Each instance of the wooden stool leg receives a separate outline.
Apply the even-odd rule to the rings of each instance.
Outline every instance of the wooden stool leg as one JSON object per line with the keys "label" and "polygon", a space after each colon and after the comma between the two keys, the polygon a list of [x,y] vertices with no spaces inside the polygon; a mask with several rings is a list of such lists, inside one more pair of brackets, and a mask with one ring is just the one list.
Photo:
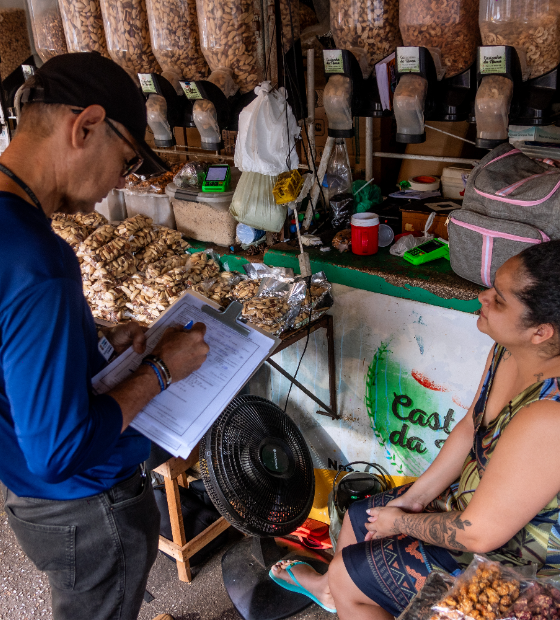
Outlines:
{"label": "wooden stool leg", "polygon": [[327,324],[327,331],[328,359],[329,384],[330,398],[330,409],[338,416],[337,407],[336,380],[335,357],[334,334],[334,323],[332,315],[328,315]]}
{"label": "wooden stool leg", "polygon": [[189,486],[188,478],[187,474],[184,472],[180,474],[179,474],[177,478],[178,484],[184,488],[188,488]]}
{"label": "wooden stool leg", "polygon": [[[186,544],[186,540],[182,515],[179,490],[179,485],[176,479],[171,479],[165,476],[164,480],[171,525],[173,540],[174,543],[182,547]],[[186,562],[177,560],[177,565],[179,580],[190,583],[192,579],[190,564],[187,558]]]}

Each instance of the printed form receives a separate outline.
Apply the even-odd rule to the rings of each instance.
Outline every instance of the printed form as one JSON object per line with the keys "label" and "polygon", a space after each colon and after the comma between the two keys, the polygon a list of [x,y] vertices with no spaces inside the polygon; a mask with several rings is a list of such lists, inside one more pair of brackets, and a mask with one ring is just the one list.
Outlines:
{"label": "printed form", "polygon": [[[219,313],[213,312],[209,314],[202,310],[205,305],[215,309],[216,305],[199,295],[188,292],[158,319],[146,333],[147,343],[145,355],[151,353],[167,327],[182,327],[190,321],[205,323],[207,328],[205,339],[210,348],[207,359],[200,369],[185,379],[171,385],[168,389],[157,396],[136,416],[131,426],[174,455],[187,458],[204,434],[230,402],[276,347],[279,340],[242,323],[236,323],[248,332],[244,335],[223,320]],[[131,347],[93,378],[93,387],[97,394],[108,392],[136,370],[144,357],[136,354]]]}

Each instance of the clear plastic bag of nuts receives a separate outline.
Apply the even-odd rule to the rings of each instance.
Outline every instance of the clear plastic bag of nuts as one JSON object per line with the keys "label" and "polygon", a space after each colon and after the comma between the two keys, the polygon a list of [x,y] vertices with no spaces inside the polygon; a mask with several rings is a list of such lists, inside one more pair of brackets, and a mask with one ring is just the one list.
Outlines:
{"label": "clear plastic bag of nuts", "polygon": [[29,11],[31,18],[32,29],[36,50],[41,59],[45,62],[51,58],[68,52],[64,30],[57,0],[28,0]]}
{"label": "clear plastic bag of nuts", "polygon": [[399,0],[331,0],[331,30],[337,47],[351,51],[357,58],[366,79],[371,73],[375,64],[395,51],[397,46],[402,45],[402,41],[399,28]]}
{"label": "clear plastic bag of nuts", "polygon": [[447,0],[427,2],[416,0],[400,0],[399,4],[400,18],[400,28],[404,46],[421,46],[429,48],[436,48],[440,50],[442,63],[445,70],[445,78],[452,77],[463,72],[471,66],[476,58],[476,53],[480,40],[480,32],[478,26],[478,16],[479,0]]}
{"label": "clear plastic bag of nuts", "polygon": [[196,0],[146,0],[146,5],[150,29],[152,49],[163,71],[175,73],[179,79],[200,80],[208,76],[209,69],[201,50],[196,7]]}
{"label": "clear plastic bag of nuts", "polygon": [[202,51],[212,71],[226,67],[231,69],[242,94],[249,92],[259,83],[259,77],[257,53],[257,41],[253,24],[255,14],[253,0],[229,0],[225,3],[221,0],[196,0],[201,46]]}
{"label": "clear plastic bag of nuts", "polygon": [[556,68],[560,63],[560,0],[550,0],[543,2],[536,2],[528,0],[480,0],[480,28],[483,45],[492,46],[507,45],[515,47],[520,53],[526,56],[530,79],[538,77]]}
{"label": "clear plastic bag of nuts", "polygon": [[145,0],[100,0],[106,39],[109,54],[114,61],[129,72],[135,81],[138,81],[137,73],[161,73],[161,69],[152,51],[148,23]]}
{"label": "clear plastic bag of nuts", "polygon": [[100,4],[100,0],[59,0],[59,5],[66,38],[68,52],[90,52],[95,51],[109,58],[104,30]]}

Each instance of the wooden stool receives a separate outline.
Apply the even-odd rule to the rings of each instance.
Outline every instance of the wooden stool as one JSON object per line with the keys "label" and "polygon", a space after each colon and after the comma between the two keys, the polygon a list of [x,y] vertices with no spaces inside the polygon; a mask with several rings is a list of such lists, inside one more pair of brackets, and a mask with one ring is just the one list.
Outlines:
{"label": "wooden stool", "polygon": [[186,541],[180,500],[179,485],[188,489],[189,481],[185,472],[199,461],[199,445],[193,451],[186,460],[181,458],[172,458],[158,467],[154,471],[164,477],[165,487],[169,511],[173,540],[171,541],[160,535],[159,540],[159,549],[176,560],[179,580],[189,583],[192,581],[192,577],[189,559],[206,545],[227,529],[230,525],[222,516],[219,519],[190,541]]}

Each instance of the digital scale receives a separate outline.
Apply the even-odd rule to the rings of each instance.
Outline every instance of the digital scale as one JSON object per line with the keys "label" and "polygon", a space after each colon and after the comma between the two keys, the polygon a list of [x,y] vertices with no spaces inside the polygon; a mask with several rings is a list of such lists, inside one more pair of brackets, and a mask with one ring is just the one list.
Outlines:
{"label": "digital scale", "polygon": [[225,192],[229,190],[231,177],[230,170],[230,166],[226,164],[216,164],[214,165],[210,165],[204,181],[202,185],[202,192],[212,193],[217,192]]}
{"label": "digital scale", "polygon": [[419,265],[441,258],[445,258],[449,260],[449,246],[447,241],[438,238],[434,238],[415,247],[405,252],[403,258],[414,265]]}

